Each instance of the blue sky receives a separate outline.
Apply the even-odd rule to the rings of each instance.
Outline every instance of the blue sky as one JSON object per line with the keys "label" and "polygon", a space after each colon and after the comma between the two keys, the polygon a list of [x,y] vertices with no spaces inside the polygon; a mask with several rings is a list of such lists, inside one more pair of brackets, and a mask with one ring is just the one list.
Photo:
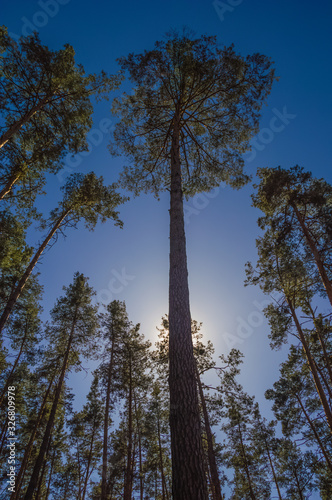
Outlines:
{"label": "blue sky", "polygon": [[[331,156],[331,22],[332,6],[330,2],[292,1],[224,0],[228,8],[222,12],[212,1],[194,0],[169,0],[165,3],[148,0],[120,2],[72,0],[32,1],[2,0],[1,21],[15,35],[24,34],[35,27],[39,32],[42,42],[57,50],[67,42],[75,48],[77,62],[82,63],[87,72],[107,71],[114,74],[118,69],[115,58],[148,49],[170,29],[188,26],[200,34],[216,35],[222,46],[234,43],[235,49],[243,55],[258,51],[272,58],[279,77],[262,111],[261,132],[253,144],[253,153],[247,155],[246,171],[254,176],[258,167],[281,165],[286,168],[299,164],[319,177],[332,181]],[[214,343],[217,355],[228,352],[232,344],[244,352],[243,378],[246,390],[264,404],[264,392],[278,377],[278,365],[284,354],[270,351],[268,343],[268,327],[260,311],[265,298],[258,289],[243,286],[245,262],[256,260],[255,239],[258,234],[256,220],[260,213],[251,206],[252,184],[239,191],[222,187],[209,196],[203,195],[186,202],[187,224],[187,244],[192,318],[203,322],[203,330]],[[161,317],[168,310],[168,196],[164,194],[159,202],[149,195],[142,195],[120,208],[124,229],[114,228],[111,223],[98,226],[93,234],[81,228],[69,231],[65,240],[61,239],[47,252],[38,268],[45,288],[44,305],[46,312],[77,269],[89,277],[100,300],[116,299],[125,300],[131,321],[140,322],[145,336],[154,342]],[[93,128],[95,141],[89,154],[78,158],[72,171],[87,172],[93,170],[110,182],[115,181],[125,159],[112,159],[107,150],[109,135],[101,125],[101,120],[114,120],[110,114],[110,101],[97,104]],[[51,176],[48,183],[48,196],[39,202],[45,211],[54,205],[59,197],[60,177]],[[73,385],[78,391],[80,375],[74,375]],[[34,243],[42,237],[39,233],[30,236]]]}

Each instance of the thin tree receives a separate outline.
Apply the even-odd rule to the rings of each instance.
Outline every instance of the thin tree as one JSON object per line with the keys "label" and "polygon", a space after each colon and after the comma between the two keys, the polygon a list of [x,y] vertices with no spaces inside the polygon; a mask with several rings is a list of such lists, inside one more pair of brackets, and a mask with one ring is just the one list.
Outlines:
{"label": "thin tree", "polygon": [[122,225],[118,218],[118,213],[114,209],[124,200],[114,189],[114,185],[108,186],[104,186],[102,177],[97,178],[93,172],[85,175],[81,174],[72,174],[62,188],[64,192],[64,196],[58,207],[52,211],[48,222],[49,230],[45,238],[39,246],[20,279],[12,291],[3,310],[0,320],[0,332],[2,331],[18,299],[39,259],[47,247],[51,244],[52,240],[59,230],[69,226],[76,227],[79,221],[83,219],[87,228],[93,230],[98,221],[104,222],[109,218],[114,220],[116,225]]}

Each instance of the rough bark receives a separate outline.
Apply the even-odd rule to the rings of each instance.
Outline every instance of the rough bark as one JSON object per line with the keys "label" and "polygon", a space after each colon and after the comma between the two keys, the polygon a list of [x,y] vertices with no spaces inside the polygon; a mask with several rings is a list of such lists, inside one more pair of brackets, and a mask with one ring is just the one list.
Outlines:
{"label": "rough bark", "polygon": [[61,224],[70,211],[70,209],[67,209],[56,222],[39,248],[30,262],[26,270],[13,291],[12,291],[0,319],[0,333],[1,333],[14,307],[24,288],[26,283],[39,259],[41,255],[56,232],[59,228]]}
{"label": "rough bark", "polygon": [[171,154],[170,235],[169,309],[169,374],[170,408],[171,449],[172,457],[172,482],[173,500],[208,500],[201,436],[201,429],[193,350],[191,331],[191,317],[190,313],[186,245],[184,226],[183,200],[179,146],[179,126],[175,116],[173,131]]}

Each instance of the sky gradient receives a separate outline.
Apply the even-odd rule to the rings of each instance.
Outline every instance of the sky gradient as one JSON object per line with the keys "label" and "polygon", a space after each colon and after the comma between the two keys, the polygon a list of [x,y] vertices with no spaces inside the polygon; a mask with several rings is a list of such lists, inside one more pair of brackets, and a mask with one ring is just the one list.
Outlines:
{"label": "sky gradient", "polygon": [[[246,155],[246,172],[254,177],[258,167],[290,167],[296,164],[331,182],[331,127],[332,106],[331,99],[331,3],[326,1],[316,5],[309,1],[288,1],[228,0],[219,3],[201,0],[170,0],[166,3],[147,0],[123,2],[71,0],[33,1],[2,0],[1,21],[14,36],[30,33],[34,27],[39,32],[42,43],[57,50],[68,42],[76,50],[76,61],[82,63],[87,72],[118,72],[117,57],[149,49],[171,28],[191,27],[198,34],[216,35],[221,45],[233,45],[242,56],[258,51],[272,58],[279,77],[262,111],[261,132],[254,140],[252,152]],[[255,287],[244,287],[246,261],[256,262],[255,239],[258,235],[257,220],[259,211],[251,207],[252,183],[238,192],[222,186],[208,195],[199,195],[185,203],[188,263],[192,317],[203,324],[203,332],[213,341],[217,355],[228,353],[231,347],[239,348],[245,355],[242,376],[246,391],[256,396],[267,410],[270,406],[264,402],[264,393],[278,377],[279,362],[287,352],[271,352],[268,339],[268,326],[261,312],[267,298]],[[124,229],[114,228],[111,223],[99,225],[93,234],[82,228],[67,231],[67,239],[62,238],[46,253],[38,267],[41,283],[45,286],[44,301],[45,316],[61,292],[62,286],[70,283],[75,271],[84,272],[97,292],[98,300],[104,302],[115,299],[126,300],[130,321],[141,323],[141,330],[153,343],[156,339],[156,327],[168,309],[169,203],[168,194],[163,194],[159,202],[149,194],[133,199],[120,208]],[[111,102],[103,101],[96,106],[90,152],[67,161],[66,169],[57,176],[49,176],[47,196],[39,200],[40,207],[46,212],[54,206],[59,198],[59,189],[69,171],[86,173],[92,170],[109,182],[116,181],[125,159],[112,159],[108,152],[109,130],[115,119],[110,113]],[[73,376],[72,386],[78,391],[82,374]],[[40,233],[30,234],[31,244],[43,238]],[[123,88],[131,90],[127,82]]]}

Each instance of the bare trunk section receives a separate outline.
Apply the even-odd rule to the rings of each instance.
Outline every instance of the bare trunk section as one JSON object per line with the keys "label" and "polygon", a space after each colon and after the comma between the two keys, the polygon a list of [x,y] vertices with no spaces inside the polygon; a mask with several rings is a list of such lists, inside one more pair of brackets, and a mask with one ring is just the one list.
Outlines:
{"label": "bare trunk section", "polygon": [[199,391],[200,398],[204,419],[205,428],[207,440],[208,452],[208,459],[211,481],[212,492],[213,500],[222,500],[221,488],[219,478],[218,470],[215,458],[213,443],[213,437],[210,425],[208,413],[204,394],[202,385],[197,367],[196,368],[196,372],[197,380]]}
{"label": "bare trunk section", "polygon": [[140,500],[143,500],[144,494],[144,485],[143,468],[142,453],[141,434],[140,421],[140,417],[138,413],[136,398],[135,391],[133,391],[134,406],[135,412],[137,431],[138,436],[139,456],[139,468],[140,490]]}
{"label": "bare trunk section", "polygon": [[115,341],[114,336],[114,330],[112,326],[112,344],[111,351],[110,360],[108,368],[108,375],[106,395],[106,399],[104,421],[103,444],[103,451],[102,474],[102,485],[101,500],[107,500],[107,462],[108,440],[108,435],[109,413],[110,402],[111,384],[112,374],[113,370],[114,350],[114,345]]}
{"label": "bare trunk section", "polygon": [[40,472],[47,449],[53,426],[59,401],[67,368],[70,351],[74,335],[78,306],[76,306],[71,329],[64,358],[58,383],[56,389],[50,414],[40,449],[27,490],[24,500],[32,500],[34,495],[34,491],[37,485]]}
{"label": "bare trunk section", "polygon": [[242,433],[240,423],[238,423],[238,427],[240,440],[242,454],[244,461],[245,472],[248,480],[249,493],[250,493],[251,500],[256,500],[256,497],[253,490],[251,478],[247,458],[243,441]]}
{"label": "bare trunk section", "polygon": [[329,300],[332,306],[332,285],[329,279],[322,260],[320,254],[314,241],[305,223],[303,218],[298,209],[295,203],[292,203],[291,205],[299,222],[309,247],[311,251],[315,261],[322,281],[328,296]]}
{"label": "bare trunk section", "polygon": [[0,333],[1,333],[11,313],[14,308],[17,301],[20,296],[25,285],[41,255],[56,232],[59,228],[61,224],[70,211],[68,208],[61,216],[54,225],[51,230],[48,234],[30,262],[26,270],[13,291],[12,291],[0,319]]}
{"label": "bare trunk section", "polygon": [[191,331],[191,326],[185,232],[184,228],[183,199],[180,161],[178,116],[175,116],[173,130],[171,157],[170,232],[170,262],[169,285],[169,374],[170,408],[171,449],[172,457],[172,482],[173,500],[208,500],[201,434],[201,427],[199,409]]}
{"label": "bare trunk section", "polygon": [[14,174],[14,172],[9,179],[7,183],[0,192],[0,200],[2,200],[11,190],[13,186],[17,181],[20,177],[21,174],[19,173]]}
{"label": "bare trunk section", "polygon": [[283,500],[281,494],[278,482],[277,477],[273,463],[270,451],[269,446],[265,437],[263,438],[264,440],[265,446],[267,453],[271,469],[274,481],[277,491],[279,500]]}
{"label": "bare trunk section", "polygon": [[83,489],[82,500],[85,500],[85,498],[87,490],[88,482],[90,474],[90,469],[92,458],[93,451],[93,447],[95,436],[95,426],[93,429],[93,433],[92,433],[90,445],[89,452],[87,467],[86,473],[85,476],[84,485]]}
{"label": "bare trunk section", "polygon": [[124,493],[123,500],[131,500],[132,494],[133,470],[133,433],[132,410],[132,362],[130,354],[129,377],[128,405],[128,433],[127,456],[127,461],[125,474],[124,489]]}

